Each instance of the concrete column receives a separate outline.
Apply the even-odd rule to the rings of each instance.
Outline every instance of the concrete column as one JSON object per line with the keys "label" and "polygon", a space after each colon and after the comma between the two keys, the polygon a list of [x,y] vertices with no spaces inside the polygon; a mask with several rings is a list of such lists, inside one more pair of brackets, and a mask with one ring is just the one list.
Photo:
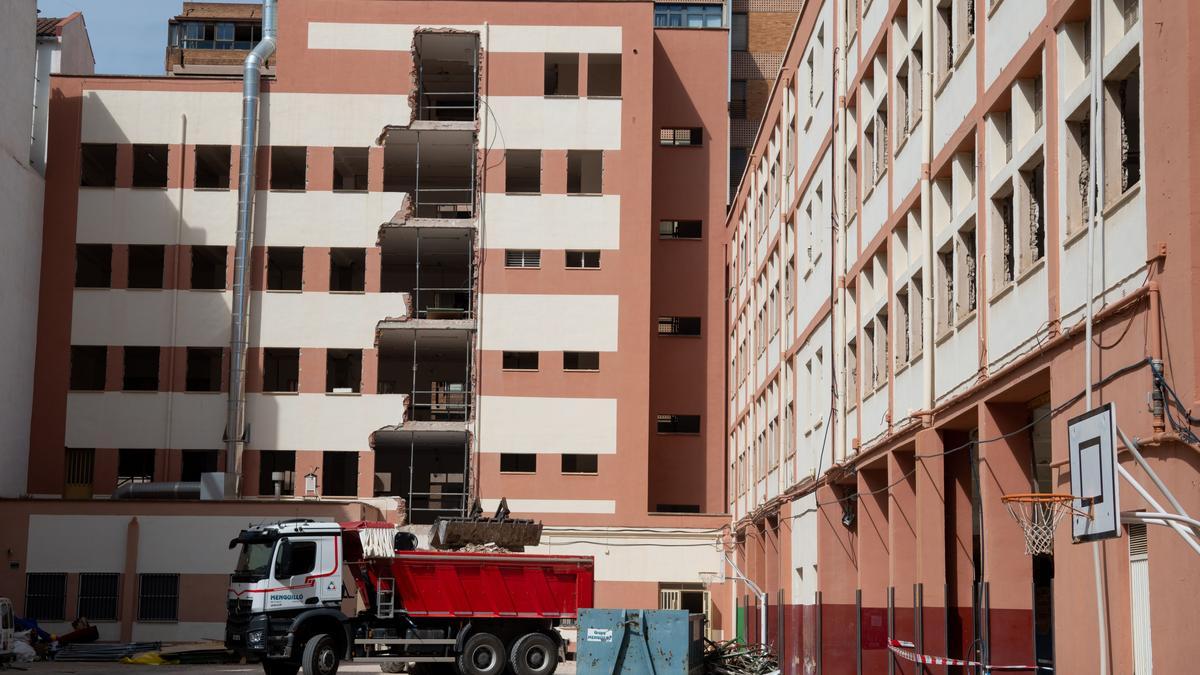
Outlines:
{"label": "concrete column", "polygon": [[267,267],[268,263],[266,246],[255,246],[251,248],[249,269],[250,277],[250,289],[253,291],[266,291]]}
{"label": "concrete column", "polygon": [[111,263],[110,288],[115,289],[124,289],[128,288],[129,253],[129,248],[128,244],[113,244],[111,247]]}
{"label": "concrete column", "polygon": [[116,479],[118,467],[118,449],[96,448],[94,452],[93,475],[92,479],[93,489],[93,496],[99,496],[110,495],[116,488]]}
{"label": "concrete column", "polygon": [[125,547],[125,559],[121,586],[120,629],[120,641],[129,643],[133,638],[133,622],[137,615],[138,584],[137,568],[140,525],[136,516],[130,518],[127,528]]}
{"label": "concrete column", "polygon": [[259,476],[261,464],[261,452],[258,450],[252,450],[248,449],[244,451],[242,461],[242,494],[248,497],[259,496]]}
{"label": "concrete column", "polygon": [[[260,144],[257,146],[255,154],[255,190],[268,190],[270,183],[270,146]],[[238,174],[234,172],[231,176],[231,180],[233,184],[232,189],[238,189]],[[235,159],[235,163],[240,163],[240,149],[238,149],[238,159]]]}
{"label": "concrete column", "polygon": [[133,175],[133,145],[123,143],[116,146],[116,166],[115,187],[120,188],[128,188],[132,187]]}
{"label": "concrete column", "polygon": [[542,150],[541,157],[541,193],[546,194],[565,194],[567,190],[567,150]]}
{"label": "concrete column", "polygon": [[[913,453],[906,449],[888,453],[888,512],[890,563],[890,584],[894,590],[893,628],[891,632],[893,637],[914,641],[915,612],[916,602],[914,585],[917,581],[918,547],[916,532],[917,515],[915,461]],[[901,659],[895,659],[897,673],[915,673],[915,665]]]}
{"label": "concrete column", "polygon": [[374,497],[375,457],[374,453],[370,451],[362,451],[358,453],[358,478],[357,493],[359,497]]}
{"label": "concrete column", "polygon": [[[916,538],[915,553],[915,578],[922,586],[921,632],[914,641],[928,654],[946,654],[946,533],[945,474],[944,445],[942,436],[935,428],[918,431],[916,438],[913,482],[915,507],[914,529]],[[923,672],[944,672],[944,669],[925,668]]]}
{"label": "concrete column", "polygon": [[330,247],[305,247],[303,251],[302,288],[305,292],[330,292]]}
{"label": "concrete column", "polygon": [[318,495],[322,493],[324,489],[322,472],[323,458],[323,451],[305,451],[297,450],[295,454],[294,491],[295,496],[305,496],[304,487],[306,474],[315,472],[317,476]]}
{"label": "concrete column", "polygon": [[[182,187],[194,185],[194,179],[188,180],[187,174],[189,161],[194,155],[193,146],[186,146],[173,144],[168,146],[167,165],[167,189],[177,189]],[[194,177],[194,166],[191,172]]]}
{"label": "concrete column", "polygon": [[380,247],[368,247],[365,249],[364,264],[364,291],[370,293],[376,293],[381,292],[382,270],[382,262],[381,255],[382,251]]}
{"label": "concrete column", "polygon": [[368,149],[368,191],[373,192],[382,192],[384,189],[384,180],[385,148],[381,146],[373,146]]}
{"label": "concrete column", "polygon": [[379,357],[378,348],[362,349],[361,386],[360,392],[365,395],[378,394],[378,379]]}
{"label": "concrete column", "polygon": [[111,345],[107,347],[105,391],[121,391],[123,387],[124,353],[123,346],[115,346]]}
{"label": "concrete column", "polygon": [[307,191],[331,191],[333,186],[334,147],[324,147],[310,146],[307,150]]}
{"label": "concrete column", "polygon": [[326,348],[305,347],[300,349],[299,362],[299,393],[324,393],[326,389]]}
{"label": "concrete column", "polygon": [[858,583],[862,601],[862,632],[864,644],[869,644],[873,647],[862,651],[863,672],[886,673],[890,653],[875,641],[882,635],[886,639],[886,616],[890,561],[889,541],[889,519],[886,465],[876,468],[862,469],[857,472],[857,500]]}
{"label": "concrete column", "polygon": [[818,582],[822,597],[820,616],[822,640],[820,644],[823,673],[852,673],[857,659],[857,645],[856,641],[857,619],[855,601],[859,562],[856,530],[843,525],[843,505],[838,501],[843,495],[854,492],[855,486],[835,488],[823,484],[817,491],[817,530]]}

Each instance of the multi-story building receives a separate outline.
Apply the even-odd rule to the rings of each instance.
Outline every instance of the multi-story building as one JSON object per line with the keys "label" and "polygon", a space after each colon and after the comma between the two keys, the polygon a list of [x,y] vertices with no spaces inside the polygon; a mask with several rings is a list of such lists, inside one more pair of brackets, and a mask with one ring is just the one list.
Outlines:
{"label": "multi-story building", "polygon": [[[1000,499],[1010,493],[1071,493],[1067,420],[1100,403],[1115,403],[1117,428],[1140,441],[1149,463],[1188,512],[1200,511],[1190,403],[1197,398],[1195,290],[1195,128],[1187,119],[1197,80],[1181,75],[1196,58],[1197,13],[1191,5],[1127,0],[1016,2],[1009,0],[805,2],[726,224],[729,506],[734,520],[732,544],[744,569],[768,595],[768,633],[783,655],[784,672],[944,672],[945,666],[919,667],[887,650],[889,637],[914,644],[910,651],[1001,665],[1048,665],[1062,672],[1185,672],[1193,669],[1185,609],[1200,593],[1193,550],[1171,528],[1130,523],[1120,537],[1093,544],[1072,544],[1070,519],[1057,529],[1052,555],[1025,556],[1022,533]],[[1158,510],[1121,478],[1121,509]],[[755,633],[756,596],[739,584],[734,597]],[[1124,448],[1119,465],[1145,487],[1154,483]],[[1091,287],[1094,337],[1086,328]]]}
{"label": "multi-story building", "polygon": [[[169,21],[167,49],[165,59],[165,72],[169,75],[239,75],[245,58],[262,37],[262,3],[184,2],[180,14]],[[273,74],[274,59],[270,58],[264,70],[264,74]]]}
{"label": "multi-story building", "polygon": [[[230,565],[221,542],[236,521],[285,512],[337,517],[366,502],[386,512],[400,502],[414,524],[506,500],[514,514],[546,523],[541,549],[596,556],[598,603],[610,606],[681,606],[709,612],[716,635],[732,628],[732,615],[711,604],[700,573],[720,571],[717,537],[729,518],[724,511],[721,235],[725,197],[727,31],[656,27],[652,1],[374,2],[278,3],[278,49],[262,85],[252,248],[248,249],[249,315],[244,434],[226,434],[232,381],[231,336],[243,94],[240,78],[175,70],[172,77],[60,77],[53,79],[34,414],[27,492],[52,501],[24,503],[16,525],[29,560],[0,572],[0,592],[15,598],[70,595],[87,573],[119,575],[129,602],[181,608],[167,627],[148,623],[157,613],[121,616],[122,632],[168,640],[221,617],[223,596],[211,586]],[[130,520],[191,517],[191,530],[142,527],[134,553],[84,563],[54,542],[91,541],[102,531],[131,543]],[[179,490],[190,496],[201,474],[240,474],[240,504],[123,500]],[[130,574],[167,574],[175,563],[179,576],[134,584]],[[158,552],[145,562],[135,554],[153,544]],[[216,552],[199,556],[200,540]]]}

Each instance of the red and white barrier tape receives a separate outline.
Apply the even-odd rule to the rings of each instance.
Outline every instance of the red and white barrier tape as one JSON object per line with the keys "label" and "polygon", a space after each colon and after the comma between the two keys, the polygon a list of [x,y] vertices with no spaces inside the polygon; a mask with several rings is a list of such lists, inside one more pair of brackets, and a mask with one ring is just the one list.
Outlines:
{"label": "red and white barrier tape", "polygon": [[919,654],[914,651],[908,651],[915,649],[915,643],[888,638],[889,650],[908,661],[927,665],[983,667],[987,671],[1048,671],[1053,672],[1053,668],[1044,666],[1030,665],[990,665],[975,661],[955,659],[944,657]]}

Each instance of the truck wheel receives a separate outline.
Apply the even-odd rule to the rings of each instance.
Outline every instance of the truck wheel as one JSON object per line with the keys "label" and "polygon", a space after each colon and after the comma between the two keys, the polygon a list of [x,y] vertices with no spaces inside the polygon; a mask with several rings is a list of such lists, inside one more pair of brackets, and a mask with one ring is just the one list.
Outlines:
{"label": "truck wheel", "polygon": [[507,663],[506,654],[503,642],[493,634],[485,632],[473,633],[467,640],[462,653],[457,656],[457,664],[460,671],[465,675],[499,675],[506,669]]}
{"label": "truck wheel", "polygon": [[262,664],[265,675],[296,675],[299,669],[299,665],[297,664],[279,661],[263,660]]}
{"label": "truck wheel", "polygon": [[554,641],[547,635],[540,633],[529,633],[519,638],[514,644],[509,658],[513,672],[517,675],[552,675],[556,670],[558,663],[558,648]]}
{"label": "truck wheel", "polygon": [[304,675],[335,675],[338,669],[340,658],[336,642],[333,637],[327,634],[316,634],[308,640],[304,649],[302,662]]}

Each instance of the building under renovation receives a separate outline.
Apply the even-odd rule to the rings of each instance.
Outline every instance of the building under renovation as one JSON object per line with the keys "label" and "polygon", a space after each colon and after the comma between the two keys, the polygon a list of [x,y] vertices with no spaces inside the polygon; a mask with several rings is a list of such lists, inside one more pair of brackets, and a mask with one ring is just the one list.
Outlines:
{"label": "building under renovation", "polygon": [[55,77],[52,82],[37,351],[26,502],[10,502],[8,566],[0,570],[0,593],[51,627],[86,611],[105,637],[162,640],[212,637],[224,616],[224,579],[234,562],[223,543],[244,523],[285,514],[337,517],[362,509],[421,524],[506,500],[515,515],[545,522],[541,550],[595,555],[599,604],[632,607],[682,606],[709,613],[715,635],[732,628],[726,593],[710,593],[700,574],[718,572],[725,505],[721,243],[727,176],[727,31],[720,27],[656,27],[653,2],[385,2],[278,2],[277,49],[262,68],[228,68],[266,32],[237,7],[189,4],[170,24],[167,77]]}

